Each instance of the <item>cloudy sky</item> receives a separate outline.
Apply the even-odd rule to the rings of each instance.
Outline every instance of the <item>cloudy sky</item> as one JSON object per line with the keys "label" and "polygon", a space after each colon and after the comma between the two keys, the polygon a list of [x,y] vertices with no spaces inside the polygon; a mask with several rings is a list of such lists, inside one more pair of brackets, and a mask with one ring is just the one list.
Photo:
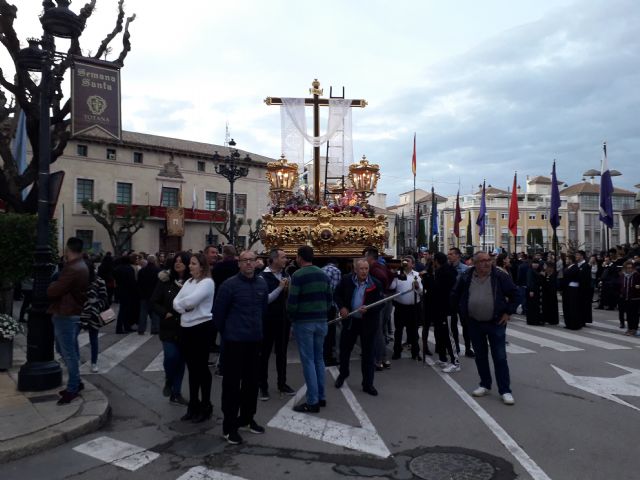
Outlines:
{"label": "cloudy sky", "polygon": [[[418,158],[417,187],[428,189],[433,185],[440,194],[455,194],[460,181],[462,193],[468,193],[486,178],[488,184],[507,189],[516,170],[522,185],[526,175],[549,175],[553,158],[557,159],[559,178],[571,184],[581,180],[583,171],[600,167],[603,140],[607,140],[610,166],[624,173],[613,184],[630,189],[640,181],[640,3],[634,0],[448,0],[329,0],[315,4],[291,0],[182,0],[127,0],[126,11],[138,15],[131,27],[133,48],[122,72],[124,129],[219,144],[224,142],[226,121],[240,148],[275,158],[280,154],[280,109],[263,104],[265,96],[307,96],[310,82],[317,77],[328,95],[328,87],[346,88],[347,98],[365,98],[370,105],[353,113],[354,157],[366,156],[383,167],[379,190],[389,193],[388,204],[396,203],[398,194],[413,187],[410,165],[413,133],[417,132]],[[117,0],[98,0],[98,9],[87,26],[81,43],[86,52],[95,49],[115,18]],[[17,1],[19,37],[39,36],[39,0]],[[76,0],[71,6],[77,11],[84,2]]]}

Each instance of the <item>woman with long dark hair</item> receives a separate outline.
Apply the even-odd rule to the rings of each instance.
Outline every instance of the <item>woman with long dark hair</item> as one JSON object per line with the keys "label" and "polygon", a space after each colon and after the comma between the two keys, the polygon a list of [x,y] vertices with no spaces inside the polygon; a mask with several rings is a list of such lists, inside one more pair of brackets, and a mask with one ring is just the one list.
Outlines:
{"label": "woman with long dark hair", "polygon": [[210,276],[210,271],[207,260],[203,253],[193,254],[190,260],[189,269],[192,278],[186,281],[184,285],[173,301],[173,306],[176,311],[181,314],[180,325],[180,338],[181,350],[186,362],[189,373],[189,385],[190,395],[187,413],[180,419],[199,423],[211,418],[213,407],[211,403],[211,391],[212,377],[208,367],[209,348],[213,332],[212,309],[214,294],[214,283]]}
{"label": "woman with long dark hair", "polygon": [[158,281],[150,300],[151,307],[159,318],[159,337],[162,342],[164,355],[165,384],[162,393],[169,398],[170,403],[177,405],[187,405],[187,401],[181,396],[181,391],[185,368],[185,362],[180,349],[180,325],[181,315],[173,307],[173,301],[185,283],[191,276],[188,266],[191,256],[188,252],[179,252],[168,262],[166,270],[161,270],[158,275]]}

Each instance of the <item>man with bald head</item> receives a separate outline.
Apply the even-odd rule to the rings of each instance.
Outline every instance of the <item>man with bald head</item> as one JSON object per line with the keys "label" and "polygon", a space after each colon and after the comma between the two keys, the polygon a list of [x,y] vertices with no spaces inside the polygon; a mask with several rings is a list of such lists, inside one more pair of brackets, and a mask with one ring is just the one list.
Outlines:
{"label": "man with bald head", "polygon": [[452,294],[452,304],[456,305],[461,316],[467,321],[472,344],[476,354],[475,360],[480,379],[480,386],[472,392],[474,396],[481,397],[489,394],[492,383],[488,357],[490,349],[493,362],[498,390],[504,404],[513,406],[514,400],[510,387],[510,377],[506,351],[506,327],[511,314],[515,313],[518,302],[518,291],[510,276],[492,265],[490,255],[482,250],[474,255],[474,266],[463,273],[457,281]]}

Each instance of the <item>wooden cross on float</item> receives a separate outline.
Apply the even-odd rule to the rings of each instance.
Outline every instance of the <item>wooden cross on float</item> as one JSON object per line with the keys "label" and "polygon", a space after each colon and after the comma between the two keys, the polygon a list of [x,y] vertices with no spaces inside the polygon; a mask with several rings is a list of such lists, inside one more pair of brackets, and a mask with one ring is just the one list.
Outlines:
{"label": "wooden cross on float", "polygon": [[[314,137],[320,137],[320,117],[319,106],[329,106],[329,99],[319,97],[324,93],[320,87],[320,83],[316,78],[312,83],[312,88],[309,89],[309,93],[312,94],[313,98],[305,98],[304,101],[305,106],[313,106],[313,133]],[[320,146],[315,146],[313,155],[314,197],[314,201],[318,206],[320,203]],[[268,97],[263,101],[268,105],[283,105],[282,97]],[[363,108],[367,106],[366,100],[360,99],[355,99],[351,101],[351,107],[358,107]]]}

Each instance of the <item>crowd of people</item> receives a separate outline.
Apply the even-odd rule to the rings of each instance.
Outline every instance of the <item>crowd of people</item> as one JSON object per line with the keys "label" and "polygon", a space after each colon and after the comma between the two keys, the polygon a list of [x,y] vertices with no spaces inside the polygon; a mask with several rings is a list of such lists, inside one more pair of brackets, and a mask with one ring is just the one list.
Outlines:
{"label": "crowd of people", "polygon": [[[242,443],[241,430],[259,434],[266,430],[256,422],[257,402],[270,400],[269,365],[271,354],[275,353],[276,387],[280,395],[294,396],[296,391],[287,384],[287,351],[290,338],[295,338],[306,386],[306,399],[293,407],[297,413],[316,413],[326,406],[325,366],[337,364],[339,372],[333,387],[341,389],[350,374],[353,348],[360,343],[362,391],[376,397],[375,374],[392,367],[391,361],[402,361],[403,353],[419,362],[432,355],[428,336],[433,327],[436,366],[449,375],[461,371],[461,343],[466,357],[474,359],[480,380],[472,395],[479,397],[489,394],[493,383],[488,356],[493,360],[497,390],[504,404],[513,405],[506,351],[506,328],[511,315],[520,309],[529,325],[559,324],[561,311],[566,329],[579,329],[591,321],[593,308],[619,310],[620,325],[628,335],[637,335],[640,304],[640,259],[637,251],[615,249],[589,257],[582,250],[572,254],[490,254],[482,251],[466,257],[455,246],[448,251],[404,256],[397,261],[386,261],[373,246],[365,249],[358,259],[315,258],[312,247],[300,246],[295,259],[289,259],[282,249],[274,249],[262,260],[252,251],[237,252],[233,246],[208,246],[201,252],[147,255],[132,252],[117,258],[105,254],[97,266],[83,255],[82,240],[70,237],[65,248],[65,260],[48,290],[57,346],[69,370],[69,381],[59,403],[70,403],[81,390],[77,336],[82,325],[90,332],[91,370],[98,373],[98,333],[101,313],[115,300],[119,303],[115,332],[119,334],[151,332],[163,343],[165,383],[162,391],[170,403],[187,407],[181,420],[199,423],[212,418],[212,372],[221,378],[222,436],[231,444]],[[188,373],[189,399],[182,397],[182,386],[185,369]],[[217,362],[209,361],[218,352]],[[388,345],[393,354],[387,359]]]}

